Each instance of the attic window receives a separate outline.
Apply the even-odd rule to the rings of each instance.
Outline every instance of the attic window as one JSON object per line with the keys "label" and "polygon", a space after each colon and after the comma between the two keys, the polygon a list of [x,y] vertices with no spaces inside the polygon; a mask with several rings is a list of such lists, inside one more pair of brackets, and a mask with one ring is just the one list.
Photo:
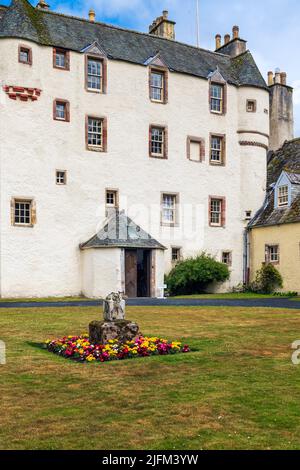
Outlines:
{"label": "attic window", "polygon": [[159,103],[166,103],[167,101],[167,73],[168,72],[150,68],[150,97],[151,101]]}
{"label": "attic window", "polygon": [[288,185],[283,185],[278,188],[278,206],[281,207],[287,206],[289,201],[289,189]]}
{"label": "attic window", "polygon": [[106,64],[106,60],[97,56],[86,56],[86,87],[87,91],[97,93],[106,93],[106,73],[107,75],[106,68],[107,70]]}

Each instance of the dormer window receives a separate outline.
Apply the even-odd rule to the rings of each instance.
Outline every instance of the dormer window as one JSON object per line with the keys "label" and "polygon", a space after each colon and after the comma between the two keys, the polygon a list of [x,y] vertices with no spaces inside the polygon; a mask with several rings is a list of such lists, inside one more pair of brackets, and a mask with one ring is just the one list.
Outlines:
{"label": "dormer window", "polygon": [[215,83],[211,83],[210,88],[210,108],[212,113],[223,114],[224,112],[224,85]]}
{"label": "dormer window", "polygon": [[278,191],[278,206],[281,207],[288,206],[289,200],[289,189],[288,185],[282,185],[284,186],[279,186]]}
{"label": "dormer window", "polygon": [[150,98],[153,102],[165,104],[167,101],[167,72],[161,70],[150,68]]}
{"label": "dormer window", "polygon": [[91,56],[87,56],[86,61],[86,87],[87,91],[91,92],[100,93],[106,93],[106,64],[105,59]]}

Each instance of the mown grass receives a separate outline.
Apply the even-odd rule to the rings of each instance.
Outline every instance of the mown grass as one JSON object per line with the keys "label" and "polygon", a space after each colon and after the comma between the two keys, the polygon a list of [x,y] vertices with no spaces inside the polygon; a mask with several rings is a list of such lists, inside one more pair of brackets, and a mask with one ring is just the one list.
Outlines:
{"label": "mown grass", "polygon": [[[220,299],[220,300],[225,299],[231,300],[248,299],[252,300],[253,299],[267,299],[272,298],[270,299],[279,298],[292,298],[290,297],[281,297],[274,295],[259,294],[250,292],[244,292],[240,293],[232,293],[210,294],[186,295],[173,297],[171,298],[186,299],[209,299],[213,300]],[[295,300],[299,300],[299,298],[297,299]]]}
{"label": "mown grass", "polygon": [[7,364],[0,367],[0,449],[227,449],[300,449],[300,367],[291,364],[291,343],[300,338],[300,311],[265,309],[174,307],[155,308],[151,307],[128,307],[127,317],[139,323],[144,334],[182,340],[193,348],[190,354],[166,357],[157,357],[100,364],[77,364],[51,354],[39,348],[40,342],[68,334],[79,334],[85,332],[89,322],[101,316],[100,309],[90,308],[2,310],[0,314],[0,339],[7,343]]}

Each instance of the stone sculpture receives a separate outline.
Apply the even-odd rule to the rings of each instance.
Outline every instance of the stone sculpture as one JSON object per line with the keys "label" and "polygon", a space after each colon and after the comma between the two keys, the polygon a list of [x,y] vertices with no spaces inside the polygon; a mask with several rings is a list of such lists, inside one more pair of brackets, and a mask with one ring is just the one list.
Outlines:
{"label": "stone sculpture", "polygon": [[103,311],[104,321],[94,321],[89,324],[89,339],[92,344],[106,344],[111,340],[117,340],[123,343],[130,341],[137,337],[139,334],[139,326],[134,322],[125,319],[125,313],[126,303],[122,292],[109,294],[103,301]]}

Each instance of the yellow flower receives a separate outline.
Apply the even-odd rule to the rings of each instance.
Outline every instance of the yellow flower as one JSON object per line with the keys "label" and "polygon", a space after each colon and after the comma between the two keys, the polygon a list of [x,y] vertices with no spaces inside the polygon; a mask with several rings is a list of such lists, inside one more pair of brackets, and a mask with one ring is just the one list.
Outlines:
{"label": "yellow flower", "polygon": [[87,361],[90,362],[97,360],[93,357],[95,356],[90,355],[87,357]]}

